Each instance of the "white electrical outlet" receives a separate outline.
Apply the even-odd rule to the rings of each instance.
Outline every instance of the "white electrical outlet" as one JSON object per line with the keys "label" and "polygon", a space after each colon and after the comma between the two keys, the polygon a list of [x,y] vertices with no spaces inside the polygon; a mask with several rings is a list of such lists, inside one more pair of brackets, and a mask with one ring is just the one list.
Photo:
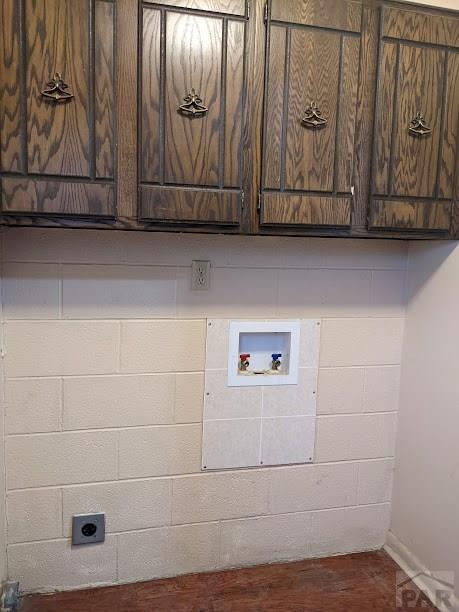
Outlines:
{"label": "white electrical outlet", "polygon": [[193,260],[192,263],[191,286],[192,290],[209,290],[210,261]]}

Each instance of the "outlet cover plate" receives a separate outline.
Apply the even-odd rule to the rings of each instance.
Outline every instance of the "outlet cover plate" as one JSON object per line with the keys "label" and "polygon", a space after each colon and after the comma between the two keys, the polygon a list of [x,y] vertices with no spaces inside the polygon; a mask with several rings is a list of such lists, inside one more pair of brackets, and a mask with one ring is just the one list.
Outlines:
{"label": "outlet cover plate", "polygon": [[101,512],[102,513],[80,514],[73,516],[72,535],[72,545],[78,545],[99,543],[105,541],[105,513]]}
{"label": "outlet cover plate", "polygon": [[192,290],[201,291],[205,291],[209,289],[210,271],[210,261],[200,260],[192,260],[191,286]]}

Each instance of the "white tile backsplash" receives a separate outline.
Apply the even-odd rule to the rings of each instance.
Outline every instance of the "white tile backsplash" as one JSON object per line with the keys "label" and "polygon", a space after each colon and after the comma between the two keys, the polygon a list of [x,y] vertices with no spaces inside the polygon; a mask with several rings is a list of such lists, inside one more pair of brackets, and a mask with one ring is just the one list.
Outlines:
{"label": "white tile backsplash", "polygon": [[397,318],[358,318],[354,319],[325,319],[322,323],[322,338],[320,362],[321,366],[329,366],[393,365],[400,364],[403,326],[403,319]]}
{"label": "white tile backsplash", "polygon": [[315,435],[315,416],[295,416],[288,417],[263,418],[262,427],[261,459],[264,465],[276,465],[300,463],[306,463],[313,460]]}
{"label": "white tile backsplash", "polygon": [[10,575],[20,582],[21,590],[26,592],[31,591],[62,589],[110,584],[117,581],[117,537],[108,535],[104,543],[88,547],[71,547],[71,540],[44,541],[10,545],[8,549],[8,563]]}
{"label": "white tile backsplash", "polygon": [[312,520],[310,513],[300,513],[233,520],[222,523],[221,528],[221,555],[222,563],[227,567],[236,567],[242,565],[248,565],[270,563],[274,561],[284,561],[309,557],[309,544],[311,537]]}
{"label": "white tile backsplash", "polygon": [[358,463],[347,462],[339,464],[315,465],[313,464],[270,470],[269,507],[269,514],[275,514],[338,507],[352,506],[356,504],[358,479]]}
{"label": "white tile backsplash", "polygon": [[176,372],[199,371],[204,370],[205,322],[200,320],[193,320],[173,321],[163,320],[161,321],[134,321],[121,323],[121,372],[128,373]]}
{"label": "white tile backsplash", "polygon": [[63,497],[63,506],[62,511],[64,536],[71,537],[73,515],[83,513],[106,512],[106,533],[152,528],[170,524],[171,517],[172,483],[170,479],[164,478],[157,479],[84,485],[64,488],[62,493]]}
{"label": "white tile backsplash", "polygon": [[123,479],[191,473],[200,471],[201,462],[201,439],[202,431],[201,424],[185,424],[180,425],[122,429],[119,433],[119,477]]}
{"label": "white tile backsplash", "polygon": [[319,370],[317,410],[319,414],[359,413],[363,410],[365,371],[364,367],[341,367],[339,368],[324,368]]}
{"label": "white tile backsplash", "polygon": [[277,316],[290,318],[299,317],[303,318],[324,317],[361,317],[368,316],[370,309],[371,270],[305,270],[291,269],[282,271],[279,278],[279,298]]}
{"label": "white tile backsplash", "polygon": [[55,264],[38,264],[34,263],[20,264],[10,263],[3,266],[3,314],[6,319],[55,319],[60,317],[60,266]]}
{"label": "white tile backsplash", "polygon": [[121,582],[131,582],[189,573],[214,570],[219,568],[219,523],[194,524],[157,528],[151,530],[121,534],[118,538],[118,577]]}
{"label": "white tile backsplash", "polygon": [[268,492],[269,476],[267,472],[262,473],[253,471],[227,472],[218,473],[212,472],[204,474],[180,477],[173,480],[173,495],[172,524],[178,524],[193,523],[236,518],[243,516],[255,516],[267,513],[268,507]]}
{"label": "white tile backsplash", "polygon": [[263,417],[269,417],[298,416],[314,416],[316,412],[317,382],[318,370],[314,368],[299,368],[298,375],[298,385],[292,385],[263,387]]}
{"label": "white tile backsplash", "polygon": [[202,469],[222,469],[255,466],[260,464],[261,418],[249,418],[247,419],[204,420],[203,426]]}
{"label": "white tile backsplash", "polygon": [[76,432],[38,434],[27,436],[10,436],[6,442],[7,484],[9,489],[16,489],[34,487],[112,480],[117,479],[118,451],[118,433],[114,431]]}
{"label": "white tile backsplash", "polygon": [[62,397],[62,382],[60,378],[23,378],[25,379],[7,380],[6,385],[5,411],[6,415],[6,431],[10,434],[36,433],[58,431],[61,427]]}
{"label": "white tile backsplash", "polygon": [[320,462],[361,459],[365,459],[394,456],[395,450],[395,435],[396,413],[385,413],[383,414],[348,415],[321,416],[317,419],[316,450],[316,460]]}
{"label": "white tile backsplash", "polygon": [[6,342],[8,354],[5,367],[7,377],[48,376],[116,373],[119,369],[119,322],[69,321],[11,321],[6,324]]}
{"label": "white tile backsplash", "polygon": [[205,376],[205,389],[204,420],[243,418],[261,418],[262,408],[262,395],[263,387],[259,386],[249,387],[228,387],[228,375],[227,370],[207,370]]}
{"label": "white tile backsplash", "polygon": [[8,543],[16,543],[59,538],[63,536],[62,515],[62,491],[58,488],[38,489],[9,492],[7,499],[8,533]]}
{"label": "white tile backsplash", "polygon": [[62,305],[64,318],[92,319],[153,318],[175,318],[176,268],[144,266],[111,266],[89,265],[82,266],[64,265],[63,270],[63,301]]}
{"label": "white tile backsplash", "polygon": [[[393,446],[404,308],[403,281],[406,258],[406,242],[117,232],[26,228],[3,231],[3,301],[8,493],[9,574],[25,590],[79,588],[88,584],[138,580],[227,567],[377,548],[385,541],[390,506]],[[212,456],[218,468],[201,472],[202,429],[207,316],[216,332],[207,338],[207,356],[217,371],[227,369],[226,331],[229,319],[298,318],[314,316],[321,320],[299,357],[306,388],[312,390],[314,371],[319,366],[315,463],[271,468],[259,466],[261,419],[213,421],[219,430]],[[102,546],[75,548],[69,542],[71,514],[98,509],[107,512],[108,539]],[[271,386],[263,403],[263,416],[287,423],[299,409],[302,416],[313,415],[315,407],[310,397],[285,386],[281,394]],[[191,260],[211,261],[211,289],[207,292],[191,292]],[[262,413],[240,398],[231,403],[235,416]],[[218,374],[213,378],[214,416],[224,404]],[[234,456],[247,453],[254,469],[229,468]],[[295,450],[293,445],[278,445],[278,431],[269,452],[281,454]],[[315,362],[320,336],[320,364]],[[227,427],[236,429],[233,443]]]}
{"label": "white tile backsplash", "polygon": [[[314,454],[316,403],[320,340],[320,320],[300,320],[299,325],[300,330],[299,347],[299,367],[296,372],[298,376],[297,383],[280,385],[228,386],[228,369],[217,369],[216,365],[228,359],[228,337],[232,328],[231,322],[227,320],[212,319],[207,322],[206,384],[204,400],[204,411],[202,465],[209,469],[243,467],[310,462]],[[258,319],[252,328],[257,332],[262,328]],[[244,322],[248,330],[252,332],[249,322]],[[249,432],[244,432],[244,427],[250,428]],[[251,379],[256,383],[258,379]]]}
{"label": "white tile backsplash", "polygon": [[88,429],[112,427],[125,427],[145,425],[168,424],[174,423],[175,401],[175,374],[152,374],[144,375],[81,377],[65,378],[63,386],[63,429]]}

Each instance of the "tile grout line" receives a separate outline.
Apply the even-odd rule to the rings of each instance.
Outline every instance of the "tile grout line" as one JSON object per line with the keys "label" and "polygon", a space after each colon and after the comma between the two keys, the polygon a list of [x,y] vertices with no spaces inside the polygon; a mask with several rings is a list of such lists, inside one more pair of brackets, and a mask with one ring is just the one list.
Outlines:
{"label": "tile grout line", "polygon": [[60,500],[61,508],[60,506],[61,514],[61,531],[62,537],[65,537],[65,532],[64,511],[64,490],[65,489],[61,488],[59,489],[60,493]]}
{"label": "tile grout line", "polygon": [[60,424],[60,431],[63,432],[64,430],[64,413],[65,409],[64,402],[65,404],[64,391],[64,381],[63,377],[59,377],[60,393],[60,416],[59,414],[60,421],[59,426]]}
{"label": "tile grout line", "polygon": [[[139,425],[129,425],[93,428],[87,428],[69,429],[34,432],[14,433],[10,433],[6,434],[5,438],[16,438],[46,436],[53,436],[63,434],[87,434],[103,432],[116,432],[138,430],[142,431],[148,429],[160,429],[176,427],[190,427],[201,424],[201,420],[197,421],[178,423],[175,422]],[[310,414],[301,413],[292,415],[268,416],[263,418],[268,419],[294,419],[300,417],[308,417],[320,419],[340,418],[344,418],[368,416],[389,415],[397,414],[397,410],[386,410],[384,411],[352,412],[348,413]],[[252,416],[254,417],[239,417],[233,418],[211,419],[207,418],[206,421],[252,421],[257,420],[261,417]]]}
{"label": "tile grout line", "polygon": [[[304,510],[299,510],[288,512],[283,512],[272,514],[257,514],[240,517],[231,517],[220,519],[215,519],[200,521],[195,521],[188,523],[180,523],[168,525],[159,525],[152,527],[135,528],[122,531],[115,531],[107,532],[107,536],[118,536],[122,535],[142,533],[164,529],[173,529],[193,526],[210,525],[257,520],[265,518],[285,517],[297,515],[311,515],[311,514],[332,512],[342,510],[356,510],[362,508],[372,508],[392,505],[390,501],[377,502],[362,504],[355,504],[344,506],[337,506]],[[37,544],[53,542],[70,542],[72,537],[61,537],[38,540],[29,540],[18,542],[10,543],[10,546],[18,546],[22,547],[32,544]]]}
{"label": "tile grout line", "polygon": [[[206,321],[207,318],[239,321],[246,320],[250,321],[265,320],[315,319],[319,318],[323,321],[331,322],[364,320],[369,321],[384,321],[405,320],[405,316],[381,314],[360,314],[344,316],[330,315],[322,315],[313,305],[311,313],[304,312],[300,307],[295,313],[284,314],[277,314],[273,306],[273,315],[262,314],[258,316],[251,314],[245,317],[237,316],[231,317],[214,313],[204,312],[195,316],[158,316],[120,317],[119,314],[111,317],[98,317],[93,315],[86,317],[67,317],[63,318],[47,317],[23,317],[5,318],[5,322],[12,324],[58,324],[70,324],[81,323],[86,324],[90,323],[94,324],[111,323],[121,321],[125,323],[141,323],[145,324],[186,322]],[[321,309],[328,308],[328,304],[322,304]]]}
{"label": "tile grout line", "polygon": [[[186,271],[190,271],[190,260],[194,257],[191,253],[186,261],[173,263],[166,261],[160,263],[148,261],[133,262],[125,261],[116,262],[102,261],[95,261],[91,262],[75,259],[67,261],[56,261],[56,259],[14,259],[3,260],[9,265],[25,266],[32,265],[54,266],[59,265],[65,268],[77,267],[82,268],[136,268],[156,270],[160,269]],[[279,271],[292,270],[297,272],[324,271],[340,272],[344,271],[353,272],[405,272],[406,268],[405,257],[404,264],[395,266],[379,265],[372,266],[368,265],[307,265],[293,264],[286,261],[281,265],[274,263],[270,265],[246,265],[242,262],[238,263],[215,264],[211,265],[214,270],[254,270]]]}
{"label": "tile grout line", "polygon": [[264,467],[257,466],[245,468],[233,468],[214,470],[183,473],[156,475],[139,477],[79,482],[52,484],[14,488],[9,489],[7,493],[12,493],[62,489],[73,489],[97,486],[111,484],[115,485],[120,484],[152,481],[203,478],[211,476],[226,476],[229,478],[233,476],[238,476],[245,477],[249,474],[278,472],[301,468],[310,469],[327,466],[327,467],[344,465],[354,463],[358,464],[363,463],[376,463],[388,461],[393,461],[395,455],[384,455],[386,456],[355,459],[349,459],[326,461],[321,461],[314,463],[310,463],[271,465]]}
{"label": "tile grout line", "polygon": [[119,327],[118,330],[118,370],[117,375],[121,375],[122,371],[122,352],[123,330],[123,325],[121,320],[117,322]]}
{"label": "tile grout line", "polygon": [[64,293],[63,286],[64,282],[63,273],[63,264],[59,262],[58,266],[59,274],[59,286],[58,288],[59,292],[58,315],[59,320],[64,320],[64,315],[63,311],[64,307]]}
{"label": "tile grout line", "polygon": [[[175,374],[192,374],[205,373],[206,370],[196,369],[197,370],[157,371],[117,372],[88,373],[68,374],[57,373],[40,375],[25,375],[9,376],[7,380],[17,381],[26,380],[56,379],[61,378],[65,379],[86,378],[88,379],[105,377],[106,378],[114,377],[159,376]],[[318,366],[318,370],[332,370],[394,368],[400,368],[400,363],[382,363],[378,364],[337,365]],[[217,368],[213,369],[208,369],[209,372],[220,372],[225,371],[225,368]],[[298,368],[302,370],[315,368],[307,366]]]}

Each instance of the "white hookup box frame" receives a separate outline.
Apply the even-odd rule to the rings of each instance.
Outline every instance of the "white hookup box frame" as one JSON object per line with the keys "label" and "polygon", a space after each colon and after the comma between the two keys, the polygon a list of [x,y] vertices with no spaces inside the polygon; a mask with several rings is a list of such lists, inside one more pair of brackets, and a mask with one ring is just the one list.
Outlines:
{"label": "white hookup box frame", "polygon": [[[228,386],[249,386],[296,385],[298,381],[299,353],[300,343],[300,321],[295,319],[290,321],[230,321],[229,336],[228,367]],[[273,353],[282,353],[280,371],[273,371],[269,366]],[[249,371],[245,372],[240,369],[240,355],[246,353],[250,354],[250,364]]]}

